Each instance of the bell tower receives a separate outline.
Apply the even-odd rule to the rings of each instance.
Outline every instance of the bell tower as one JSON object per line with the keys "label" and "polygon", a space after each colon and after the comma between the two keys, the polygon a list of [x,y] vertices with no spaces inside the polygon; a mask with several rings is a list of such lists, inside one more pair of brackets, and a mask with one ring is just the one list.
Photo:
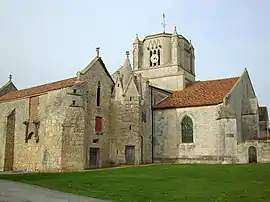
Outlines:
{"label": "bell tower", "polygon": [[194,63],[195,59],[194,48],[191,42],[181,35],[177,33],[176,26],[172,33],[168,33],[164,32],[147,36],[141,41],[136,34],[136,38],[133,44],[133,69],[134,73],[140,74],[149,80],[150,84],[156,87],[168,90],[179,90],[184,89],[187,83],[195,80],[195,67]]}

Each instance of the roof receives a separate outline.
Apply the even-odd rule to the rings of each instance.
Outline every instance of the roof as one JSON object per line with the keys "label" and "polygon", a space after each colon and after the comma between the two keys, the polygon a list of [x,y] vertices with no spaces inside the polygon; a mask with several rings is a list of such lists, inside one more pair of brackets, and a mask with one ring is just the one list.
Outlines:
{"label": "roof", "polygon": [[217,104],[222,103],[224,98],[227,94],[232,88],[236,82],[240,77],[231,77],[233,78],[228,78],[213,80],[201,81],[197,81],[189,83],[185,89],[183,90],[176,91],[171,95],[159,103],[153,108],[174,108],[189,107],[200,106],[213,105]]}
{"label": "roof", "polygon": [[12,81],[8,81],[7,83],[0,88],[0,97],[8,93],[9,92],[13,91],[18,90],[15,85],[14,85]]}
{"label": "roof", "polygon": [[15,91],[10,92],[0,97],[0,102],[3,101],[11,100],[15,99],[22,98],[38,94],[44,93],[55,90],[68,87],[73,86],[77,79],[78,78],[75,77],[71,78],[54,82],[34,87],[21,90]]}
{"label": "roof", "polygon": [[268,121],[268,114],[267,107],[266,106],[262,106],[260,107],[259,108],[259,121]]}
{"label": "roof", "polygon": [[114,84],[114,81],[108,71],[101,57],[95,57],[81,72],[81,74],[85,74],[96,62],[99,62],[103,68],[108,77],[110,78],[113,84]]}

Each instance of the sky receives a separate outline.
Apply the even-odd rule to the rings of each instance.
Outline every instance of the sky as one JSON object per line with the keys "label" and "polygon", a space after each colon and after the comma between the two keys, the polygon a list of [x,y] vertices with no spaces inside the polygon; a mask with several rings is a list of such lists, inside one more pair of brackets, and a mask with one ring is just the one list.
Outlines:
{"label": "sky", "polygon": [[20,89],[55,81],[75,76],[77,71],[83,70],[88,63],[96,56],[96,47],[100,47],[100,54],[106,66],[111,74],[123,64],[125,59],[125,51],[132,51],[132,44],[137,33],[142,40],[145,36],[163,31],[162,23],[162,14],[165,13],[166,19],[166,32],[172,32],[174,26],[178,27],[177,31],[191,41],[195,47],[196,61],[196,80],[204,80],[236,76],[241,76],[245,68],[248,70],[260,105],[270,105],[270,86],[267,81],[270,70],[268,63],[270,42],[270,0],[264,0],[147,0],[128,1],[124,0],[100,0],[96,1],[90,0],[0,0],[0,86],[8,82],[8,75],[12,74],[15,85]]}

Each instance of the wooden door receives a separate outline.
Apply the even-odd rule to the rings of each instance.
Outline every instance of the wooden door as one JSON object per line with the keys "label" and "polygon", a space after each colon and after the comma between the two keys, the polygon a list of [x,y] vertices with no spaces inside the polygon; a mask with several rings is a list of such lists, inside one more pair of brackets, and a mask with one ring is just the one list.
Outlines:
{"label": "wooden door", "polygon": [[248,153],[249,163],[257,163],[257,151],[255,147],[254,146],[250,146],[248,150]]}
{"label": "wooden door", "polygon": [[99,166],[99,162],[100,152],[99,148],[90,148],[89,157],[90,158],[89,161],[89,167],[92,168],[98,168]]}
{"label": "wooden door", "polygon": [[126,164],[134,164],[135,160],[135,146],[126,146],[125,149],[125,158]]}

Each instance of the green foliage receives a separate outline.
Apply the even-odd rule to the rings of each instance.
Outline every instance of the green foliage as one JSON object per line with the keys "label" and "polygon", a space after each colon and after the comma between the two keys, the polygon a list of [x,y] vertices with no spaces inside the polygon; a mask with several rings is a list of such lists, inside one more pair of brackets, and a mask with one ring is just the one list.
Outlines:
{"label": "green foliage", "polygon": [[38,185],[49,188],[77,194],[115,201],[134,202],[148,202],[152,201],[156,202],[179,201],[198,202],[196,201],[207,202],[223,202],[227,201],[231,202],[246,201],[244,202],[265,201],[270,201],[270,193],[269,189],[270,185],[270,164],[229,165],[164,165],[158,165],[99,170],[82,172],[45,174],[0,175],[0,179],[8,179]]}

